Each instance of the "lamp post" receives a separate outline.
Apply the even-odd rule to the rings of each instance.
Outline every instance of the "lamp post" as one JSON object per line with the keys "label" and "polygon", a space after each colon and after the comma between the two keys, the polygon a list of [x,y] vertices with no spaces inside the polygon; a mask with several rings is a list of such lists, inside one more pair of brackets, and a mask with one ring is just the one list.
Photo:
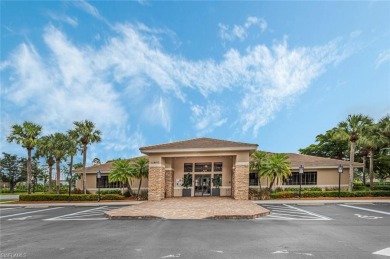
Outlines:
{"label": "lamp post", "polygon": [[343,167],[340,163],[338,167],[339,180],[338,195],[339,199],[340,197],[341,181],[341,175],[343,172]]}
{"label": "lamp post", "polygon": [[304,167],[301,165],[300,164],[299,171],[300,181],[299,194],[299,198],[301,198],[301,190],[302,180],[302,176],[304,172]]}
{"label": "lamp post", "polygon": [[98,202],[100,202],[100,184],[101,174],[100,169],[97,173],[97,177],[98,183],[97,181],[98,185]]}

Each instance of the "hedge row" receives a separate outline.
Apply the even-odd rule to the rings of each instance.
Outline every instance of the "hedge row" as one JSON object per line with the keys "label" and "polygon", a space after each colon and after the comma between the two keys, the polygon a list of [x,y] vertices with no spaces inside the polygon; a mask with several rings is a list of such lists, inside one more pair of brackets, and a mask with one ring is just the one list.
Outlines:
{"label": "hedge row", "polygon": [[[390,191],[382,190],[376,190],[374,191],[357,191],[353,192],[341,191],[340,193],[340,197],[390,197]],[[305,198],[318,197],[337,197],[339,196],[338,191],[313,191],[311,192],[303,192],[301,193],[301,197]],[[275,193],[271,193],[270,196],[272,199],[289,198],[294,198],[298,196],[298,192],[279,192]]]}
{"label": "hedge row", "polygon": [[[22,201],[68,201],[69,196],[66,194],[35,194],[27,195],[23,194],[19,196],[19,200]],[[98,199],[98,195],[96,194],[80,194],[76,195],[71,195],[70,197],[70,201],[97,201]],[[123,196],[115,194],[104,194],[100,195],[100,200],[123,200],[124,198]]]}

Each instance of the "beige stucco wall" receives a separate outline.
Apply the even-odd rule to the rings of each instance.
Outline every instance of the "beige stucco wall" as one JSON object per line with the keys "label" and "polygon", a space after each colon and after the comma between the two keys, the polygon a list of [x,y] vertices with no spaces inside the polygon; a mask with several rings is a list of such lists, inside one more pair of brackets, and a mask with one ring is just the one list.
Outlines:
{"label": "beige stucco wall", "polygon": [[[96,174],[88,174],[87,172],[87,190],[89,190],[92,192],[93,192],[97,189],[97,185]],[[132,187],[133,191],[138,189],[139,184],[140,180],[138,179],[133,179],[132,182]],[[148,179],[143,177],[141,185],[141,189],[146,189],[148,186]],[[80,189],[81,190],[83,189],[82,182],[82,178],[76,182],[76,188]],[[102,173],[102,176],[108,176],[108,173]],[[113,188],[108,188],[111,189],[115,189]]]}

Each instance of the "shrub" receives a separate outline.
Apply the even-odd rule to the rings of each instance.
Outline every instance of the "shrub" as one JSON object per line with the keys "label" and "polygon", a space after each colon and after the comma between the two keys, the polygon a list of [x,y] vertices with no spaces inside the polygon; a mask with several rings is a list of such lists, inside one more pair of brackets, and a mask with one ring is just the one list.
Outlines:
{"label": "shrub", "polygon": [[[24,194],[19,196],[19,200],[22,201],[68,201],[68,195],[60,194],[36,194],[26,195]],[[77,195],[71,195],[70,197],[70,201],[97,201],[99,195],[95,194],[79,194]],[[115,194],[103,194],[105,195],[101,195],[101,200],[123,200],[124,198],[125,197]]]}
{"label": "shrub", "polygon": [[250,188],[249,191],[249,199],[252,200],[266,200],[270,199],[270,193],[268,188],[260,189],[262,190],[258,189]]}
{"label": "shrub", "polygon": [[136,198],[139,200],[148,200],[148,190],[141,190],[139,196]]}
{"label": "shrub", "polygon": [[[102,190],[101,189],[100,194],[115,194],[122,195],[122,194],[121,190],[117,189],[112,189],[114,190]],[[100,191],[96,192],[98,194],[99,192]]]}
{"label": "shrub", "polygon": [[123,194],[124,197],[132,197],[133,195],[133,193],[128,190],[126,190]]}

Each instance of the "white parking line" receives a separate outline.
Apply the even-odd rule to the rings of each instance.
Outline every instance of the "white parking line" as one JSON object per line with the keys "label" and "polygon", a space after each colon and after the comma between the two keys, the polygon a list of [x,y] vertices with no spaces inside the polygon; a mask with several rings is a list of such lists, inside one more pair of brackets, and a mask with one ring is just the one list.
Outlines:
{"label": "white parking line", "polygon": [[27,212],[14,214],[10,215],[0,216],[0,218],[6,218],[16,216],[27,214],[35,213],[44,211],[57,209],[62,208],[64,207],[56,207],[54,208],[43,209],[41,210],[31,211]]}
{"label": "white parking line", "polygon": [[312,212],[308,211],[298,208],[294,207],[290,205],[285,204],[285,206],[296,209],[296,210],[307,213],[307,214],[320,218],[324,220],[330,220],[332,219],[325,216],[320,215]]}
{"label": "white parking line", "polygon": [[381,211],[377,210],[370,209],[358,207],[344,204],[337,204],[340,206],[352,208],[360,210],[369,211],[369,212],[373,212],[381,214],[390,215],[390,213],[388,212]]}
{"label": "white parking line", "polygon": [[258,219],[261,220],[299,220],[332,220],[332,219],[315,213],[298,208],[290,205],[284,204],[282,205],[264,205],[264,207],[270,210],[271,210],[271,214],[265,217]]}
{"label": "white parking line", "polygon": [[390,247],[374,252],[372,253],[378,255],[389,256],[390,258]]}
{"label": "white parking line", "polygon": [[51,218],[47,219],[43,219],[47,221],[66,220],[107,220],[107,218],[89,218],[87,217],[94,216],[98,216],[102,215],[102,212],[107,210],[108,208],[107,206],[103,206],[101,207],[95,208],[78,212],[64,215]]}
{"label": "white parking line", "polygon": [[14,208],[0,208],[0,211],[5,210],[16,209]]}

